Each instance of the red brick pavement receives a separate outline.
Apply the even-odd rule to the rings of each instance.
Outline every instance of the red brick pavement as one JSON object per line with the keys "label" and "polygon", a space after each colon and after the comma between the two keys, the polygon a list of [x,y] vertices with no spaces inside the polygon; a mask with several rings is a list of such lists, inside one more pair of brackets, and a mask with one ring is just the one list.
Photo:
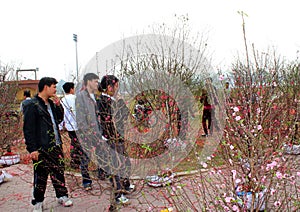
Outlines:
{"label": "red brick pavement", "polygon": [[[80,177],[71,177],[66,173],[66,181],[70,196],[74,203],[73,207],[65,208],[58,204],[55,195],[50,179],[48,181],[45,200],[44,203],[44,211],[66,212],[101,211],[108,211],[110,203],[110,195],[109,182],[101,181],[93,183],[93,190],[89,192],[84,191],[80,186],[73,186],[75,181],[81,182]],[[5,212],[18,211],[22,212],[27,211],[33,211],[33,206],[31,205],[32,191],[32,184],[33,172],[32,165],[16,164],[2,169],[14,176],[13,178],[6,182],[0,184],[0,211]],[[142,181],[133,181],[138,187],[136,191],[128,196],[131,200],[131,204],[127,206],[122,206],[118,211],[126,212],[129,211],[159,211],[172,206],[170,201],[168,201],[168,192],[163,188],[153,188],[148,186]],[[102,189],[105,187],[109,189],[106,190]]]}

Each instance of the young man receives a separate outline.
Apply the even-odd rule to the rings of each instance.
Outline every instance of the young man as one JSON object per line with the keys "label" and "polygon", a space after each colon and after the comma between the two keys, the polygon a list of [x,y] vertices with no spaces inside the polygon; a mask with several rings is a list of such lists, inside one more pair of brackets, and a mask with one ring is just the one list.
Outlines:
{"label": "young man", "polygon": [[88,163],[84,159],[82,165],[81,162],[81,158],[85,159],[86,153],[83,151],[79,141],[77,137],[76,132],[78,129],[76,121],[76,107],[75,102],[76,96],[74,95],[75,93],[74,83],[72,82],[67,82],[63,85],[63,89],[65,93],[65,95],[61,101],[62,105],[64,108],[64,119],[62,123],[61,123],[65,128],[68,132],[68,134],[71,140],[70,150],[71,160],[70,164],[71,168],[77,169],[80,167],[81,170],[83,187],[87,190],[91,190],[92,189],[91,185],[92,181],[88,173]]}
{"label": "young man", "polygon": [[24,113],[23,112],[24,110],[23,111],[24,106],[25,106],[29,103],[31,99],[31,95],[30,90],[25,90],[23,94],[24,98],[24,99],[21,103],[20,108],[20,112]]}
{"label": "young man", "polygon": [[110,175],[110,180],[112,183],[114,188],[115,196],[116,203],[128,204],[129,200],[126,198],[124,190],[129,191],[133,190],[134,186],[130,184],[129,180],[130,170],[130,161],[125,150],[123,135],[124,125],[123,127],[125,116],[129,114],[129,110],[124,110],[124,101],[117,101],[114,97],[118,90],[119,86],[119,80],[113,75],[107,75],[102,78],[99,89],[102,93],[97,103],[99,111],[100,119],[100,124],[103,131],[103,136],[109,149],[107,153],[107,162],[109,166],[111,177]]}
{"label": "young man", "polygon": [[63,108],[60,103],[59,99],[56,95],[56,86],[57,82],[56,79],[49,77],[43,77],[38,84],[38,93],[24,108],[24,123],[23,130],[25,139],[25,143],[34,165],[34,174],[33,197],[32,204],[35,206],[33,211],[38,212],[43,210],[43,202],[49,173],[51,178],[59,203],[66,207],[72,206],[73,202],[68,197],[68,192],[65,183],[63,154],[61,137],[58,128],[58,124],[62,121],[64,113]]}
{"label": "young man", "polygon": [[[87,167],[90,160],[90,157],[95,147],[102,148],[102,131],[99,125],[97,117],[97,111],[95,93],[98,89],[98,82],[99,78],[96,74],[92,73],[87,73],[83,79],[83,88],[76,96],[76,120],[78,129],[77,136],[83,149],[83,153],[81,163],[81,167]],[[105,180],[105,173],[102,168],[97,168],[98,176],[101,180]],[[85,177],[87,181],[84,183],[86,187],[91,185],[91,181],[87,185],[88,182],[89,174],[87,169],[84,169],[82,173]],[[100,154],[98,160],[103,160]]]}

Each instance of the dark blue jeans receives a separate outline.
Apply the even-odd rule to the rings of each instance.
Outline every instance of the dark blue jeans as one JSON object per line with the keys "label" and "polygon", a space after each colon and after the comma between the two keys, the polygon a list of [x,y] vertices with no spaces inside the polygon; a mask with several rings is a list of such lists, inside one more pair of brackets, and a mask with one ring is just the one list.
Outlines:
{"label": "dark blue jeans", "polygon": [[90,160],[86,153],[82,150],[81,150],[82,152],[80,168],[81,169],[82,181],[83,185],[90,184],[88,183],[92,183],[92,181],[89,174],[88,165],[90,161]]}

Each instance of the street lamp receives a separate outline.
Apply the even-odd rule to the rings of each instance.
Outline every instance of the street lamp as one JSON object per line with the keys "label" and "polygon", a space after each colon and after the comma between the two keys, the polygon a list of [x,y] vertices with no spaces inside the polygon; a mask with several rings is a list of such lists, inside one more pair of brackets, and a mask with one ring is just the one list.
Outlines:
{"label": "street lamp", "polygon": [[78,73],[78,59],[77,44],[77,34],[73,34],[73,39],[75,43],[76,57],[76,74],[77,84],[79,82]]}

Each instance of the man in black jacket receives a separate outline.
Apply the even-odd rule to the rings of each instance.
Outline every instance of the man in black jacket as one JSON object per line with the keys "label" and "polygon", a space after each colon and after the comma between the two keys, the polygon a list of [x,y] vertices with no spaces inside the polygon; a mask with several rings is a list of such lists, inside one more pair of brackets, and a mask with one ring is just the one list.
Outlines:
{"label": "man in black jacket", "polygon": [[58,129],[58,125],[63,119],[64,112],[59,99],[56,95],[56,86],[57,82],[55,78],[45,77],[39,81],[38,88],[38,93],[24,108],[24,123],[23,130],[25,139],[25,143],[34,165],[34,183],[33,194],[34,198],[31,203],[35,206],[33,211],[42,211],[45,191],[46,189],[48,175],[50,174],[51,178],[59,203],[66,207],[73,205],[72,201],[68,197],[68,192],[65,184],[64,169],[64,165],[61,136]]}

